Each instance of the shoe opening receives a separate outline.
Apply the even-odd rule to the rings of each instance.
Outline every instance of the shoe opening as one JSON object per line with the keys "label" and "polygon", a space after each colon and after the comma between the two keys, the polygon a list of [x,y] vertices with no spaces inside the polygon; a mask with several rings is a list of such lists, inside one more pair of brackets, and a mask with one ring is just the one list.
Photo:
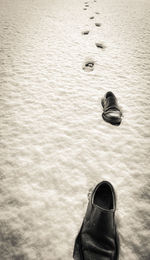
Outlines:
{"label": "shoe opening", "polygon": [[95,204],[100,207],[104,209],[109,210],[114,208],[113,201],[113,196],[111,188],[107,183],[102,183],[98,188],[95,193],[94,200],[94,204]]}

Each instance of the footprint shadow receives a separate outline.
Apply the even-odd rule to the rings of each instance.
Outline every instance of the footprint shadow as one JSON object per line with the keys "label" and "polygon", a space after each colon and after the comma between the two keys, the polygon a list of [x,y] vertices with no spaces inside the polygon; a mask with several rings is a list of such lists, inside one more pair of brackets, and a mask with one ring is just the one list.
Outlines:
{"label": "footprint shadow", "polygon": [[102,43],[95,43],[96,47],[101,49],[105,49],[106,48],[104,44]]}
{"label": "footprint shadow", "polygon": [[89,30],[85,30],[87,31],[83,31],[82,34],[83,35],[88,35],[89,34]]}
{"label": "footprint shadow", "polygon": [[84,71],[89,72],[93,71],[94,69],[95,62],[93,60],[89,60],[85,62],[82,68],[83,68]]}
{"label": "footprint shadow", "polygon": [[101,23],[95,23],[95,26],[100,27],[101,25]]}

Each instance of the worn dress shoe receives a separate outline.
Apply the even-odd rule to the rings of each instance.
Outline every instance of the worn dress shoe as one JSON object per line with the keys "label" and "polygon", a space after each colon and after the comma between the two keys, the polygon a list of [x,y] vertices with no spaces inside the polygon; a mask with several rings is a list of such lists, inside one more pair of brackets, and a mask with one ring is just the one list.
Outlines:
{"label": "worn dress shoe", "polygon": [[75,241],[73,256],[75,260],[119,260],[119,242],[118,235],[116,230],[115,217],[116,202],[114,189],[110,183],[106,181],[102,181],[104,182],[99,183],[92,192],[89,197],[89,201],[87,209],[82,225]]}
{"label": "worn dress shoe", "polygon": [[121,121],[122,121],[121,116],[122,118],[122,113],[117,103],[117,100],[114,94],[110,91],[105,94],[104,99],[103,97],[101,101],[103,108],[103,112],[102,116],[105,121],[114,125],[120,125]]}

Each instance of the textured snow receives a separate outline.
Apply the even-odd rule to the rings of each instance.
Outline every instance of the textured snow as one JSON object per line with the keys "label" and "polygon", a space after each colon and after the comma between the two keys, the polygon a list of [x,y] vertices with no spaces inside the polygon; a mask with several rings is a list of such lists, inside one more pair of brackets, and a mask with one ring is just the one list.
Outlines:
{"label": "textured snow", "polygon": [[[1,97],[0,104],[1,126],[1,142],[0,203],[1,207],[0,220],[0,260],[68,260],[72,259],[74,240],[79,229],[87,206],[87,193],[92,186],[103,180],[109,180],[113,185],[117,194],[117,220],[121,243],[120,260],[148,260],[150,254],[148,237],[150,237],[149,199],[150,195],[149,167],[150,137],[150,9],[150,0],[90,0],[88,10],[83,10],[85,5],[83,0],[0,0],[0,65]],[[101,116],[102,110],[100,100],[107,91],[113,91],[121,105],[124,117],[121,125],[117,127],[104,122]],[[94,62],[93,70],[83,70],[85,62]],[[96,43],[102,44],[105,48],[97,48]],[[89,31],[89,35],[83,35],[83,31]],[[100,28],[94,25],[100,22]]]}

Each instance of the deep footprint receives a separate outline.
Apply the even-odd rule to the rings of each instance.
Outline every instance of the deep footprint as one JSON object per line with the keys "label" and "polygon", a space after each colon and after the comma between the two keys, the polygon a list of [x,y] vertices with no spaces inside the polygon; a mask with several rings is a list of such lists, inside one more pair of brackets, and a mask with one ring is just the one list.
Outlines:
{"label": "deep footprint", "polygon": [[95,23],[95,26],[100,27],[102,25],[99,23]]}
{"label": "deep footprint", "polygon": [[94,69],[94,62],[92,61],[89,61],[85,62],[85,63],[83,67],[83,71],[84,70],[87,72],[93,71]]}
{"label": "deep footprint", "polygon": [[88,3],[87,5],[86,3],[85,7],[89,7]]}
{"label": "deep footprint", "polygon": [[95,43],[96,47],[99,48],[104,49],[106,47],[101,43]]}
{"label": "deep footprint", "polygon": [[94,19],[94,16],[93,16],[91,17],[90,18],[90,19]]}

